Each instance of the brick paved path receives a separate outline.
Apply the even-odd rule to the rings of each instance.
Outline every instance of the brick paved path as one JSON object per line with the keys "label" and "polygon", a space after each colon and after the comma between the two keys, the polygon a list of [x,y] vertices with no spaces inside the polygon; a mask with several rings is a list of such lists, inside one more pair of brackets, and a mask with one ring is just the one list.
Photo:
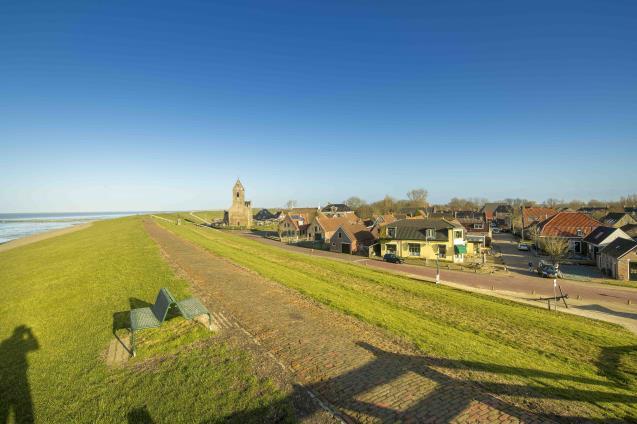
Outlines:
{"label": "brick paved path", "polygon": [[295,292],[229,263],[180,238],[148,221],[145,227],[172,264],[180,269],[192,281],[194,291],[213,312],[216,321],[223,331],[243,332],[257,343],[289,373],[299,386],[297,390],[309,392],[316,400],[316,409],[322,407],[333,412],[334,416],[344,421],[373,422],[383,421],[430,422],[547,422],[546,418],[538,418],[485,392],[474,384],[454,377],[447,369],[445,361],[423,357],[376,329],[308,301]]}

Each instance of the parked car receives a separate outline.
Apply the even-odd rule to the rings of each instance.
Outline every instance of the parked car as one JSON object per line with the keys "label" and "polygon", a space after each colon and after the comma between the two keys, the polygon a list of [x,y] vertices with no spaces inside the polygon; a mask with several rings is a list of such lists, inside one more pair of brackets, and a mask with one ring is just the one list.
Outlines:
{"label": "parked car", "polygon": [[537,270],[538,274],[538,275],[544,278],[557,278],[559,274],[559,273],[558,269],[554,266],[546,263],[542,261],[539,262]]}
{"label": "parked car", "polygon": [[499,233],[501,232],[500,228],[496,227],[492,227],[492,233]]}
{"label": "parked car", "polygon": [[383,256],[383,260],[387,262],[393,263],[397,263],[399,264],[404,262],[404,260],[395,254],[393,253],[387,253]]}
{"label": "parked car", "polygon": [[529,250],[529,246],[527,244],[523,243],[519,243],[517,247],[518,250],[523,251],[527,251]]}

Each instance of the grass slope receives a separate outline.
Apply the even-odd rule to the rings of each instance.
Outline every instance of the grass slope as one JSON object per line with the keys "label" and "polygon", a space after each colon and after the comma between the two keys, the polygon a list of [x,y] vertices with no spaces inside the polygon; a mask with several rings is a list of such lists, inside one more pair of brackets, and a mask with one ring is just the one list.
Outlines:
{"label": "grass slope", "polygon": [[499,299],[434,285],[344,262],[298,254],[216,230],[191,226],[160,225],[218,255],[223,256],[268,278],[281,283],[333,308],[385,329],[415,343],[427,356],[443,359],[446,366],[460,372],[468,379],[478,382],[489,391],[533,410],[575,419],[587,418],[601,421],[611,419],[634,420],[637,412],[637,337],[623,328],[594,320],[544,310]]}
{"label": "grass slope", "polygon": [[[168,287],[178,299],[189,295],[186,283],[176,277],[162,259],[158,248],[145,232],[139,216],[95,223],[87,229],[5,252],[0,256],[0,419],[4,423],[8,414],[23,418],[33,410],[36,422],[106,422],[143,421],[145,417],[176,422],[220,421],[244,410],[257,410],[275,416],[286,416],[289,412],[280,401],[282,396],[269,381],[254,376],[251,360],[247,355],[211,338],[211,334],[200,325],[178,318],[171,320],[162,329],[142,331],[138,357],[123,367],[111,369],[104,364],[103,355],[113,336],[113,321],[126,316],[130,307],[153,301],[159,287]],[[262,408],[278,402],[280,410]],[[242,415],[241,420],[259,418]]]}

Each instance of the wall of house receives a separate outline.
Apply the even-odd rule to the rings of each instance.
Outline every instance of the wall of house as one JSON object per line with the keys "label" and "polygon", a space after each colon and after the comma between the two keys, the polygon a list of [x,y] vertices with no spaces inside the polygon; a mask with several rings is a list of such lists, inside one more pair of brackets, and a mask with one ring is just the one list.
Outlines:
{"label": "wall of house", "polygon": [[634,251],[617,260],[616,273],[615,279],[621,280],[628,281],[630,277],[629,272],[629,263],[637,263],[637,251]]}
{"label": "wall of house", "polygon": [[345,243],[350,244],[351,254],[357,253],[358,249],[357,242],[356,240],[350,240],[346,233],[340,229],[337,229],[329,240],[330,242],[330,250],[334,252],[342,252],[342,245]]}
{"label": "wall of house", "polygon": [[[410,258],[429,259],[433,260],[437,258],[442,261],[454,262],[454,254],[453,245],[448,242],[426,242],[419,240],[381,240],[381,256],[390,252],[386,245],[396,245],[396,255],[403,257]],[[420,244],[420,256],[414,256],[410,255],[409,244]],[[438,257],[439,248],[440,244],[446,246],[446,257]]]}

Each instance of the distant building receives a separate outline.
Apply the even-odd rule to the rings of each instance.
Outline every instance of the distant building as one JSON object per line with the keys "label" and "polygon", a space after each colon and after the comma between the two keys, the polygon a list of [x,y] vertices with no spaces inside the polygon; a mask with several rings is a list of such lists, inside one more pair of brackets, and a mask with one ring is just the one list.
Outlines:
{"label": "distant building", "polygon": [[232,190],[232,205],[229,210],[224,211],[224,224],[229,226],[238,227],[243,227],[248,228],[252,226],[252,210],[250,201],[245,201],[245,189],[238,178]]}
{"label": "distant building", "polygon": [[610,212],[599,220],[605,225],[610,226],[616,228],[620,228],[625,225],[632,224],[637,224],[637,220],[629,214],[624,212]]}
{"label": "distant building", "polygon": [[329,217],[340,217],[348,215],[352,215],[355,213],[345,204],[334,204],[330,203],[320,210],[323,214]]}

